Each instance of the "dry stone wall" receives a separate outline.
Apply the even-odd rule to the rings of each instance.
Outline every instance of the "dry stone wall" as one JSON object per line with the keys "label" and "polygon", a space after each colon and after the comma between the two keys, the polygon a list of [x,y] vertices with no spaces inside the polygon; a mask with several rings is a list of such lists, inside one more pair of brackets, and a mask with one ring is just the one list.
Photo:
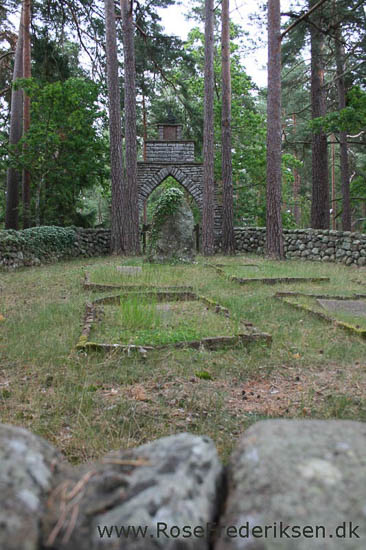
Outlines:
{"label": "dry stone wall", "polygon": [[0,231],[0,269],[7,270],[56,262],[60,260],[78,257],[89,257],[110,254],[110,230],[102,229],[62,228],[52,226],[35,228],[19,231]]}
{"label": "dry stone wall", "polygon": [[364,550],[366,546],[366,423],[348,421],[288,420],[263,420],[253,425],[241,436],[227,467],[220,462],[214,443],[208,437],[182,433],[156,440],[134,449],[115,451],[97,462],[74,467],[65,462],[62,457],[49,443],[21,428],[0,424],[0,550],[118,550],[243,550]]}
{"label": "dry stone wall", "polygon": [[[340,262],[347,265],[351,265],[366,266],[366,234],[328,230],[298,229],[284,229],[284,246],[286,258],[328,262]],[[263,254],[264,252],[266,231],[265,228],[242,228],[238,227],[234,229],[235,237],[235,244],[237,252],[247,252]]]}
{"label": "dry stone wall", "polygon": [[[107,255],[110,251],[110,230],[106,229],[58,228],[37,228],[21,231],[0,231],[0,269],[15,269],[21,267],[39,265],[69,258]],[[326,230],[316,230],[308,229],[288,230],[284,229],[286,258],[330,262],[340,262],[346,265],[366,266],[366,234]],[[238,252],[263,254],[265,245],[265,228],[246,227],[242,228],[238,227],[234,229],[236,249]],[[29,233],[44,229],[50,230],[46,239],[39,241],[38,237],[29,238]],[[58,235],[59,231],[68,232],[68,238],[60,247]],[[161,167],[157,166],[157,172],[160,176],[152,179],[150,184],[154,185],[165,172],[161,172]],[[170,170],[184,181],[178,168],[167,167],[163,170]],[[197,188],[193,185],[190,189],[192,194],[197,194]],[[198,194],[197,203],[201,204],[201,200]],[[147,187],[144,192],[150,193]],[[217,217],[222,213],[218,212]]]}

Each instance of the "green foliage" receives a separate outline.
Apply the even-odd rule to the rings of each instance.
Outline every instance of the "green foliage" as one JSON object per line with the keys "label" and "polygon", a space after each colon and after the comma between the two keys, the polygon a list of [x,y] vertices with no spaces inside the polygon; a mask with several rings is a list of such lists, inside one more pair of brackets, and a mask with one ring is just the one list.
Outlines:
{"label": "green foliage", "polygon": [[347,106],[343,109],[329,113],[324,117],[319,117],[310,121],[310,127],[316,132],[322,132],[335,133],[343,131],[351,133],[357,133],[365,129],[366,125],[366,91],[362,90],[359,86],[355,86],[347,93]]}
{"label": "green foliage", "polygon": [[183,191],[175,187],[170,187],[162,193],[155,205],[152,221],[152,228],[150,240],[150,245],[153,246],[157,239],[160,229],[168,218],[175,213],[181,204],[184,198],[184,194]]}
{"label": "green foliage", "polygon": [[82,76],[83,72],[78,65],[78,55],[80,47],[76,44],[68,41],[64,42],[62,46],[50,38],[49,34],[47,29],[43,28],[40,31],[36,30],[32,37],[32,76],[38,80],[45,83],[49,83],[57,81],[64,81],[72,77]]}
{"label": "green foliage", "polygon": [[[232,123],[232,157],[234,192],[234,213],[235,223],[241,225],[244,219],[249,223],[257,225],[265,223],[265,217],[260,216],[259,212],[265,212],[266,155],[265,144],[266,133],[265,118],[258,106],[258,101],[255,96],[256,88],[244,69],[242,63],[240,47],[241,34],[237,27],[231,25],[231,32]],[[185,71],[184,67],[177,68],[176,75],[177,80],[184,79],[189,93],[189,99],[184,102],[185,112],[185,121],[188,137],[196,140],[198,159],[202,156],[202,141],[204,82],[204,35],[197,26],[189,34],[186,49],[194,59],[196,72],[192,75]],[[215,142],[220,145],[221,138],[221,48],[218,44],[215,49],[214,66],[215,89],[214,108]],[[218,145],[215,150],[215,178],[218,183],[221,179],[221,149]],[[215,39],[215,43],[219,44],[219,26],[217,26]]]}
{"label": "green foliage", "polygon": [[21,248],[25,252],[33,253],[37,256],[48,256],[54,254],[61,256],[70,252],[74,244],[76,235],[74,228],[65,228],[53,226],[42,226],[19,231],[11,230],[6,230],[0,231],[0,245],[3,250],[17,249]]}
{"label": "green foliage", "polygon": [[195,373],[195,376],[201,379],[206,380],[213,380],[213,378],[209,372],[207,371],[199,371]]}
{"label": "green foliage", "polygon": [[10,150],[9,163],[19,170],[25,168],[31,173],[33,202],[32,211],[34,222],[45,224],[56,223],[62,225],[69,225],[77,222],[76,210],[81,203],[84,190],[101,183],[106,176],[107,154],[107,143],[102,131],[103,114],[98,103],[98,87],[87,79],[71,78],[63,81],[42,84],[34,79],[19,79],[15,86],[22,88],[31,98],[31,125],[27,134],[22,140],[23,150],[14,148]]}

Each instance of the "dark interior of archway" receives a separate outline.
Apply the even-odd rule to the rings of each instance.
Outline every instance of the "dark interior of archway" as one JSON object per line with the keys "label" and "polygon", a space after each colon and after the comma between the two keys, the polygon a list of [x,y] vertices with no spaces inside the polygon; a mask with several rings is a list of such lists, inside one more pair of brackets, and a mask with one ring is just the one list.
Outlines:
{"label": "dark interior of archway", "polygon": [[184,192],[185,198],[191,209],[194,217],[195,224],[201,224],[201,213],[195,200],[189,192],[172,176],[168,176],[149,196],[146,205],[146,219],[143,220],[143,223],[150,224],[152,220],[152,215],[154,208],[154,206],[161,195],[165,190],[172,187],[176,187],[180,189]]}

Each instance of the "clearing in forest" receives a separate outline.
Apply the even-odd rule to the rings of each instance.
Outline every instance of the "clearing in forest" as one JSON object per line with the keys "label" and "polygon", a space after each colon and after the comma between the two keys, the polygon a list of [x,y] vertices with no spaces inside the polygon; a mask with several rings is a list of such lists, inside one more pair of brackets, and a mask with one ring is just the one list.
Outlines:
{"label": "clearing in forest", "polygon": [[[215,257],[209,260],[241,269],[245,263],[257,264],[258,268],[249,268],[265,277],[280,272],[283,277],[328,277],[330,281],[267,285],[256,283],[241,286],[205,266],[206,259],[198,258],[198,264],[150,266],[140,259],[102,258],[78,260],[1,274],[1,313],[5,319],[0,326],[0,400],[1,422],[23,426],[53,441],[73,463],[95,458],[114,448],[133,447],[152,439],[182,431],[209,435],[214,439],[223,458],[229,454],[237,438],[249,424],[264,418],[343,418],[366,420],[366,403],[363,391],[366,381],[365,340],[303,310],[293,308],[275,297],[275,293],[287,291],[328,297],[366,294],[366,269],[330,264],[295,261],[270,262],[259,257],[239,255],[233,258]],[[154,338],[170,338],[170,331],[193,331],[199,335],[203,325],[212,329],[212,334],[235,328],[237,323],[245,322],[272,336],[272,345],[257,343],[249,348],[240,346],[212,351],[203,347],[196,349],[160,349],[147,354],[87,353],[76,349],[87,302],[92,302],[110,295],[110,291],[84,288],[85,272],[92,282],[118,285],[184,286],[229,310],[230,320],[205,308],[199,301],[149,304],[137,314],[128,313],[140,326],[123,335],[126,343],[140,330],[150,330],[156,319]],[[123,331],[114,318],[121,310],[106,307],[105,315],[113,322],[97,324],[96,331],[116,331],[120,337]],[[134,276],[118,273],[117,265],[140,265],[143,269]]]}

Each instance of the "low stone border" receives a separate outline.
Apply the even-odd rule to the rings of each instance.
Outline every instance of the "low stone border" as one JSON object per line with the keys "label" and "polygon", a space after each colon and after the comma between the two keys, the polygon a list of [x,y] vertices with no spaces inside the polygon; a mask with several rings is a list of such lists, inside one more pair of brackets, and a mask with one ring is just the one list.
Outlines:
{"label": "low stone border", "polygon": [[[234,264],[237,266],[244,267],[253,267],[259,269],[260,269],[260,266],[258,264],[248,263],[242,263],[238,264]],[[228,264],[217,263],[213,264],[210,264],[220,268],[231,267],[232,264]]]}
{"label": "low stone border", "polygon": [[343,300],[356,299],[354,300],[361,299],[366,299],[366,294],[354,294],[347,296],[343,295],[337,296],[326,294],[318,294],[306,293],[295,291],[282,291],[276,293],[275,297],[279,298],[286,297],[294,297],[299,296],[315,298],[324,299],[332,299]]}
{"label": "low stone border", "polygon": [[88,273],[85,273],[84,279],[82,284],[84,289],[97,292],[103,291],[107,291],[122,290],[127,292],[130,291],[146,291],[155,289],[160,290],[158,289],[173,291],[192,291],[194,287],[188,286],[159,286],[144,284],[135,285],[133,284],[120,284],[122,285],[103,283],[104,284],[90,282],[90,277]]}
{"label": "low stone border", "polygon": [[327,277],[288,277],[266,278],[242,278],[227,274],[218,264],[205,264],[205,266],[210,267],[216,270],[219,274],[223,276],[227,279],[235,282],[241,284],[247,284],[255,282],[259,282],[265,284],[270,284],[272,285],[280,283],[292,283],[315,282],[329,282],[331,278]]}
{"label": "low stone border", "polygon": [[351,296],[324,295],[318,294],[308,294],[299,292],[287,293],[277,292],[274,297],[281,300],[285,303],[296,309],[304,311],[319,319],[323,320],[335,326],[343,329],[352,334],[359,336],[364,339],[366,339],[366,329],[359,329],[354,326],[336,319],[322,312],[317,311],[305,305],[286,300],[286,297],[306,296],[311,298],[344,300],[355,299],[353,300],[361,299],[365,299],[366,295],[360,294],[355,294]]}
{"label": "low stone border", "polygon": [[165,291],[138,293],[140,292],[133,292],[103,297],[86,304],[83,329],[76,347],[78,350],[112,352],[114,351],[130,353],[134,351],[144,354],[148,351],[171,348],[189,348],[198,349],[202,347],[210,350],[221,349],[227,347],[234,347],[240,343],[246,345],[252,342],[262,342],[268,345],[272,343],[272,338],[270,334],[260,332],[256,330],[252,323],[243,320],[241,324],[246,328],[246,332],[239,333],[232,336],[220,336],[203,338],[199,340],[186,341],[158,345],[154,346],[136,345],[127,345],[108,343],[102,344],[90,341],[89,340],[91,329],[94,323],[102,317],[103,311],[100,306],[104,304],[117,304],[121,303],[121,299],[135,295],[142,297],[147,297],[152,296],[159,302],[196,300],[200,301],[217,314],[222,314],[229,318],[230,315],[229,310],[209,298],[188,291],[172,292]]}

